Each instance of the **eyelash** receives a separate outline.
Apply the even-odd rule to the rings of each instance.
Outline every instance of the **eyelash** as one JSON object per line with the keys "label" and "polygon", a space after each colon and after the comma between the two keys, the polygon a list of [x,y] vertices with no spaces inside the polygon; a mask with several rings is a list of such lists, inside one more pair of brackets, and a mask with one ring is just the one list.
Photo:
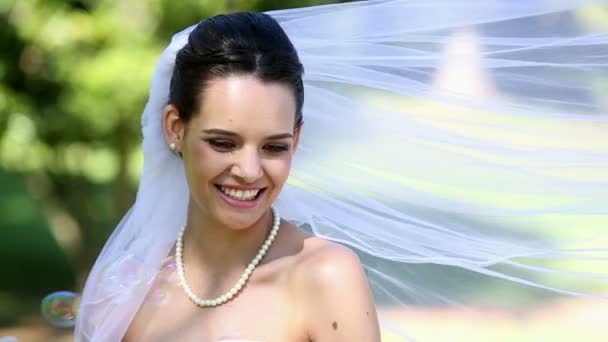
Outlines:
{"label": "eyelash", "polygon": [[265,148],[267,152],[277,154],[283,152],[290,150],[288,145],[278,144],[270,144],[266,146],[265,147]]}
{"label": "eyelash", "polygon": [[223,151],[227,151],[235,147],[234,143],[228,140],[211,139],[207,141],[210,145],[216,149]]}
{"label": "eyelash", "polygon": [[[212,147],[220,152],[229,152],[236,147],[236,144],[229,140],[213,139],[209,139],[208,142]],[[267,144],[263,149],[267,152],[271,154],[278,154],[289,150],[289,145],[283,144]]]}

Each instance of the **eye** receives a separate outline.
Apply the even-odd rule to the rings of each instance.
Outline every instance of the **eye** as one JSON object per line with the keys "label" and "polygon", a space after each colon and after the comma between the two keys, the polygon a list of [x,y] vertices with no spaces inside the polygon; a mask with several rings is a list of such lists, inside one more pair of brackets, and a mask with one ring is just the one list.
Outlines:
{"label": "eye", "polygon": [[214,149],[222,152],[226,152],[231,150],[235,148],[236,144],[230,140],[222,139],[210,139],[206,141],[214,148]]}
{"label": "eye", "polygon": [[283,144],[269,144],[264,146],[264,150],[272,154],[278,154],[289,150],[289,145]]}

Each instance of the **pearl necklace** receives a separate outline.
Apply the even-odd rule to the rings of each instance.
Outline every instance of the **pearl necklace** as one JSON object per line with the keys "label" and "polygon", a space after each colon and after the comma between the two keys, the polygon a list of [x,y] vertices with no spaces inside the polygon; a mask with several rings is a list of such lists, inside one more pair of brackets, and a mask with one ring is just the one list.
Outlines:
{"label": "pearl necklace", "polygon": [[255,257],[250,263],[235,286],[223,295],[213,299],[202,299],[196,296],[191,288],[188,284],[185,275],[183,261],[183,235],[186,227],[185,226],[180,230],[176,244],[176,252],[175,252],[177,272],[179,277],[180,282],[190,300],[195,304],[201,307],[213,307],[221,305],[232,299],[236,294],[240,292],[243,287],[248,280],[253,271],[265,255],[276,236],[280,225],[280,217],[277,210],[275,208],[271,208],[273,213],[273,226],[268,236]]}

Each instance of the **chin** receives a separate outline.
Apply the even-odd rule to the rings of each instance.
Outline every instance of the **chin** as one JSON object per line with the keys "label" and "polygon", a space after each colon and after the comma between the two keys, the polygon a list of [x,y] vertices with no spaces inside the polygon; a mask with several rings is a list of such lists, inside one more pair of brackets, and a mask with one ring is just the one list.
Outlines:
{"label": "chin", "polygon": [[218,218],[221,223],[226,227],[232,230],[245,230],[251,227],[257,223],[266,213],[270,208],[269,207],[265,208],[261,208],[257,210],[249,211],[245,211],[241,212],[224,208],[220,208],[217,213]]}

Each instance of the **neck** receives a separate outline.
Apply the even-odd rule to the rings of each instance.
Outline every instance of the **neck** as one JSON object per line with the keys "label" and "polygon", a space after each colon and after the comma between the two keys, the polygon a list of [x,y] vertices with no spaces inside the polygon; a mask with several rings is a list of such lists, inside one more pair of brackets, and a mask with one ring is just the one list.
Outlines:
{"label": "neck", "polygon": [[241,272],[249,263],[256,254],[266,239],[271,228],[273,219],[271,210],[264,214],[259,220],[249,227],[237,230],[227,227],[199,209],[191,199],[189,206],[187,226],[184,236],[184,252],[185,258],[189,258],[208,273],[223,272],[234,270]]}

